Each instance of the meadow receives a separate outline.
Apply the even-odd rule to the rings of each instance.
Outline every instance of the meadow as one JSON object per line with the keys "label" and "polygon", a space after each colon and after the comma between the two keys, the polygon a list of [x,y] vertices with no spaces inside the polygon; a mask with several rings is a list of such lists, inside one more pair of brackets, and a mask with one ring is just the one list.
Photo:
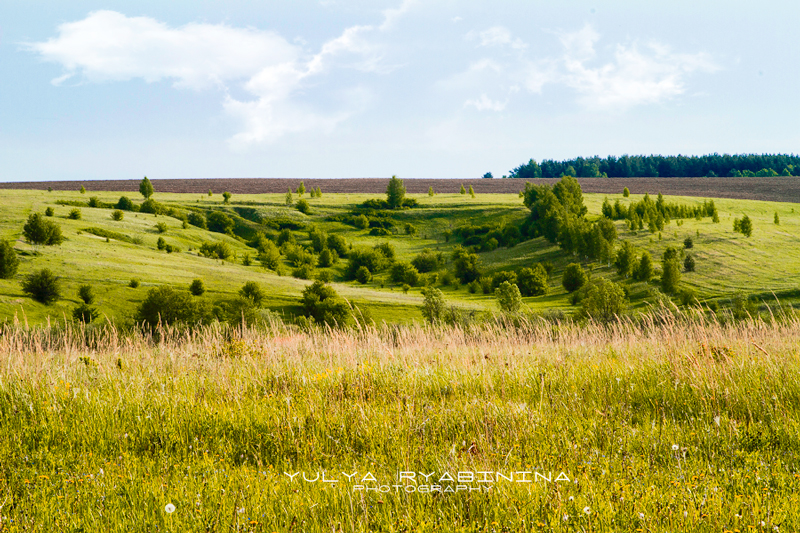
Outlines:
{"label": "meadow", "polygon": [[699,312],[681,314],[672,309],[638,322],[627,320],[607,325],[536,321],[511,324],[501,320],[471,328],[400,325],[345,330],[315,327],[307,331],[275,322],[266,330],[209,328],[124,334],[108,326],[92,330],[61,324],[46,328],[5,328],[0,337],[0,426],[0,531],[796,531],[800,526],[800,436],[798,422],[800,399],[800,321],[788,310],[773,309],[775,319],[720,323]]}

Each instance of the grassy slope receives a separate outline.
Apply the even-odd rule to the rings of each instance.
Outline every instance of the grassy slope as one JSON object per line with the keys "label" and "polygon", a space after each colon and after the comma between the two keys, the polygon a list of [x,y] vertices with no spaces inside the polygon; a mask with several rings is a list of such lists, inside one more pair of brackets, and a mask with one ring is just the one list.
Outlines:
{"label": "grassy slope", "polygon": [[[233,238],[191,227],[185,231],[175,218],[127,212],[122,222],[111,221],[110,210],[82,207],[83,220],[73,221],[65,217],[72,207],[55,205],[56,200],[86,201],[91,194],[106,202],[116,202],[120,193],[77,193],[30,191],[8,191],[0,215],[0,238],[17,239],[15,247],[24,254],[17,279],[0,281],[0,317],[41,322],[45,317],[62,318],[77,304],[77,287],[87,282],[95,287],[98,308],[111,319],[126,319],[151,286],[163,283],[186,287],[194,278],[203,278],[212,299],[233,295],[246,280],[255,280],[269,288],[269,308],[295,313],[301,289],[309,282],[269,273],[257,266],[240,265],[242,254],[255,252]],[[649,249],[656,260],[667,245],[681,247],[686,236],[694,238],[698,272],[683,274],[683,283],[705,298],[727,297],[737,290],[769,297],[772,290],[782,297],[791,296],[796,287],[794,280],[800,272],[800,224],[793,204],[738,200],[716,200],[722,223],[714,225],[709,218],[685,220],[680,228],[674,221],[666,227],[660,240],[645,230],[634,235],[617,222],[619,234],[641,249]],[[443,232],[465,223],[521,222],[527,212],[516,195],[479,195],[475,199],[460,194],[414,195],[422,207],[393,215],[400,223],[411,222],[419,229],[419,236],[369,237],[367,231],[324,220],[325,216],[345,212],[353,205],[376,195],[329,195],[309,200],[314,211],[310,217],[284,205],[284,194],[234,195],[232,206],[253,207],[264,215],[315,223],[330,233],[340,233],[354,244],[372,245],[389,240],[395,248],[399,259],[408,260],[425,247],[449,252],[454,242],[444,243]],[[486,272],[520,268],[537,261],[551,261],[555,266],[549,296],[525,299],[533,309],[571,307],[559,282],[565,265],[575,260],[541,238],[480,255]],[[352,283],[334,283],[341,295],[369,309],[376,320],[402,321],[420,318],[418,288],[406,295],[388,282],[388,273],[382,273],[365,287]],[[22,226],[29,212],[42,212],[51,205],[68,241],[59,247],[43,248],[38,256],[20,239]],[[20,277],[43,266],[53,269],[64,281],[64,299],[50,308],[26,299],[19,286]],[[239,259],[236,263],[215,261],[198,256],[196,250],[203,241],[222,240],[231,244]],[[494,297],[444,287],[445,297],[469,308],[496,309]],[[184,194],[156,194],[159,201],[173,206],[219,207],[221,196],[210,197]],[[100,227],[142,239],[142,245],[111,241],[80,231],[89,227]],[[169,254],[156,250],[156,222],[167,222],[166,241],[181,248],[181,253]],[[732,220],[745,212],[753,219],[755,229],[751,239],[732,232]],[[598,216],[604,195],[584,195],[591,216]],[[642,306],[647,286],[641,283],[631,285],[632,304]],[[618,278],[607,265],[592,265],[595,274]],[[693,204],[703,199],[668,197],[668,202]],[[127,286],[132,277],[140,280],[143,286],[134,290]],[[623,203],[639,200],[640,196],[620,197]],[[778,212],[782,223],[773,225],[773,213]],[[340,276],[345,264],[341,261],[335,270]]]}

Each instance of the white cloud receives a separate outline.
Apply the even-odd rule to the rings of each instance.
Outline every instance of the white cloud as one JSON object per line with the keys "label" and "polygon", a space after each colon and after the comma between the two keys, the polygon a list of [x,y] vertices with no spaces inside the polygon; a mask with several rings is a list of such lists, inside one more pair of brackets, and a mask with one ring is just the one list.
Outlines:
{"label": "white cloud", "polygon": [[470,31],[465,37],[469,40],[479,40],[479,46],[485,47],[494,46],[510,46],[515,49],[522,50],[528,46],[519,38],[513,39],[510,30],[501,26],[495,26],[481,32]]}
{"label": "white cloud", "polygon": [[505,102],[493,101],[485,94],[481,94],[480,98],[472,100],[467,100],[464,105],[465,108],[470,106],[474,107],[479,111],[484,111],[486,110],[499,112],[504,110],[508,102],[507,99]]}
{"label": "white cloud", "polygon": [[[272,32],[243,28],[235,28],[222,24],[189,24],[174,28],[150,17],[128,17],[115,11],[96,11],[79,21],[60,24],[55,37],[43,42],[24,44],[25,48],[38,54],[46,61],[60,63],[65,73],[52,81],[55,85],[77,76],[87,82],[124,81],[139,78],[151,83],[170,79],[176,87],[200,90],[215,86],[225,91],[223,109],[242,125],[242,131],[230,139],[234,146],[272,141],[287,133],[311,130],[330,131],[350,114],[346,109],[325,114],[297,102],[298,92],[318,77],[336,68],[351,68],[367,72],[385,72],[393,68],[383,64],[382,48],[369,37],[390,30],[396,22],[416,4],[418,0],[404,0],[398,8],[384,10],[380,25],[360,25],[347,28],[337,37],[323,44],[317,53],[309,54],[297,45]],[[251,100],[234,99],[227,90],[239,86],[252,96]]]}

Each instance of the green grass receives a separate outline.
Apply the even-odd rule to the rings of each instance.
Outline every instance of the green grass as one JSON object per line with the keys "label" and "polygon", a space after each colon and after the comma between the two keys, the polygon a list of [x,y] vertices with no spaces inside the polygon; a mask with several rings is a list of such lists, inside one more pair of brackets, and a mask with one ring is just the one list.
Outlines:
{"label": "green grass", "polygon": [[[104,317],[119,323],[127,323],[149,288],[163,283],[186,289],[193,279],[202,278],[209,292],[203,297],[214,300],[232,297],[245,281],[254,280],[265,286],[270,293],[269,307],[289,318],[299,312],[300,292],[309,282],[291,278],[291,267],[285,263],[283,277],[254,265],[245,268],[240,262],[246,252],[255,260],[255,251],[232,237],[191,227],[182,230],[180,221],[170,217],[128,212],[123,221],[112,221],[110,209],[82,207],[83,220],[66,219],[70,206],[57,205],[56,201],[85,202],[87,197],[76,192],[6,191],[0,219],[0,238],[13,239],[23,261],[16,279],[0,280],[0,317],[34,324],[64,318],[79,303],[76,290],[82,284],[92,284],[98,297],[96,305]],[[715,299],[725,303],[738,292],[772,301],[773,293],[790,304],[800,297],[795,281],[800,273],[800,213],[794,213],[794,204],[717,199],[721,222],[714,225],[709,218],[670,222],[661,233],[629,232],[621,221],[616,223],[621,238],[631,241],[639,250],[649,249],[657,263],[666,245],[682,247],[685,236],[694,238],[693,254],[697,262],[696,273],[683,273],[682,286],[694,290],[701,300]],[[313,213],[307,216],[284,204],[283,194],[235,195],[228,207],[218,197],[156,193],[157,201],[181,209],[198,208],[252,209],[262,217],[286,219],[316,225],[330,233],[342,234],[351,244],[371,246],[388,241],[396,248],[398,259],[407,261],[425,248],[443,251],[447,257],[458,240],[445,241],[444,232],[465,224],[520,223],[528,214],[517,195],[479,195],[474,199],[461,194],[413,195],[421,207],[391,214],[400,229],[407,221],[418,227],[418,236],[371,237],[364,231],[325,218],[346,213],[359,202],[378,196],[325,194],[322,198],[309,198]],[[570,311],[575,309],[559,282],[565,266],[577,259],[541,238],[480,254],[483,271],[489,274],[503,270],[515,270],[546,260],[554,265],[548,296],[525,298],[526,307],[536,312],[554,308]],[[388,272],[379,273],[366,285],[343,281],[344,260],[332,269],[336,290],[353,303],[369,312],[376,321],[405,322],[420,319],[420,288],[412,288],[407,295],[389,281]],[[42,211],[52,206],[67,239],[61,246],[34,248],[20,240],[22,226],[29,213]],[[47,266],[63,280],[63,298],[50,308],[34,302],[23,294],[18,280],[27,273]],[[657,279],[649,285],[620,279],[609,265],[584,263],[594,276],[605,276],[628,285],[633,309],[645,309],[657,291]],[[494,295],[471,294],[463,287],[443,287],[446,298],[456,305],[478,311],[497,312]],[[197,250],[204,241],[226,241],[234,251],[237,259],[224,263],[199,256]],[[753,220],[755,231],[750,239],[732,231],[733,218],[745,213]],[[167,223],[166,242],[182,250],[171,254],[156,250],[157,222]],[[598,217],[604,195],[584,195],[591,217]],[[120,193],[91,192],[102,202],[114,204]],[[666,197],[667,202],[695,204],[703,201],[696,198]],[[251,233],[260,226],[244,219],[239,223]],[[641,198],[609,195],[625,204]],[[133,277],[143,284],[137,289],[127,287]],[[773,213],[778,211],[782,224],[773,225]],[[306,239],[306,232],[298,232],[299,239]]]}
{"label": "green grass", "polygon": [[[319,329],[306,334],[280,325],[267,332],[206,329],[187,334],[163,332],[159,341],[117,331],[6,328],[0,338],[0,425],[0,531],[531,531],[771,531],[800,529],[800,424],[800,323],[794,319],[723,326],[698,316],[642,326],[621,322],[610,328],[528,323],[517,329],[498,322],[480,329],[391,327],[353,332]],[[433,483],[397,481],[401,471],[457,477],[459,472],[491,472],[530,480],[536,471],[552,480],[512,484],[491,474],[494,483],[437,481]],[[425,493],[420,485],[459,486],[484,490]],[[336,484],[290,479],[285,473],[305,472],[307,480],[322,472]],[[342,473],[373,476],[377,482],[349,482]],[[355,485],[390,487],[386,493],[356,489]]]}

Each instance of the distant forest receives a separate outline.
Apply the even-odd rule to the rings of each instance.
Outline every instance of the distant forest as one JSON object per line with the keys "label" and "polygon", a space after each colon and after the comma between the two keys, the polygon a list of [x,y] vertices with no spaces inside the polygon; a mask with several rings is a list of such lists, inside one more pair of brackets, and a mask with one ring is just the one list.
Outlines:
{"label": "distant forest", "polygon": [[620,157],[610,156],[602,159],[598,156],[559,161],[546,159],[538,164],[534,159],[512,170],[509,175],[503,177],[528,179],[541,178],[556,178],[566,175],[578,177],[749,177],[800,176],[800,156],[792,155],[746,154],[736,155],[716,154],[698,156],[624,155]]}

